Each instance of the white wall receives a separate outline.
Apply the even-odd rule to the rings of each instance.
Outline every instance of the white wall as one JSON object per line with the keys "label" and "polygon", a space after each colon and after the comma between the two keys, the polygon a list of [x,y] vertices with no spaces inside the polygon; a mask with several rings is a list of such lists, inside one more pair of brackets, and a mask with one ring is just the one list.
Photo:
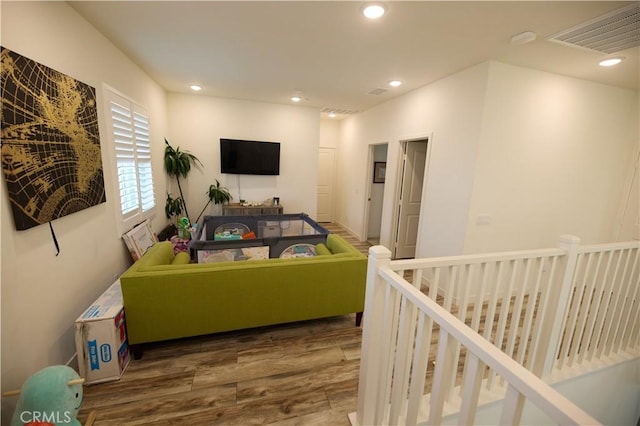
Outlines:
{"label": "white wall", "polygon": [[631,155],[629,159],[629,166],[627,171],[621,199],[612,231],[613,241],[619,241],[640,240],[640,139],[636,140],[635,154]]}
{"label": "white wall", "polygon": [[[640,375],[640,362],[636,359],[602,369],[570,379],[551,384],[553,388],[604,425],[636,425],[640,417],[640,383],[638,379]],[[498,425],[502,408],[502,400],[478,407],[474,423],[480,425]],[[550,418],[531,402],[526,400],[521,421],[521,425],[546,425],[555,424]],[[457,414],[443,418],[442,425],[452,425],[457,424]]]}
{"label": "white wall", "polygon": [[[630,158],[637,139],[637,93],[631,91],[548,73],[492,62],[491,66],[471,204],[469,210],[465,251],[469,253],[554,246],[559,235],[567,233],[577,235],[587,244],[613,241],[611,231],[622,196]],[[477,216],[490,216],[491,224],[477,225]]]}
{"label": "white wall", "polygon": [[380,243],[390,248],[395,208],[394,201],[398,179],[398,163],[401,152],[401,141],[429,137],[431,145],[431,161],[427,171],[428,178],[422,205],[421,224],[417,256],[440,256],[459,253],[463,250],[468,209],[473,181],[477,146],[479,138],[485,87],[489,66],[485,63],[471,68],[378,106],[356,116],[344,120],[340,147],[339,180],[342,190],[338,201],[337,216],[340,222],[359,236],[363,236],[363,209],[366,193],[364,189],[369,183],[367,172],[367,150],[369,144],[388,142],[387,169]]}
{"label": "white wall", "polygon": [[[206,202],[206,190],[217,179],[230,190],[235,202],[241,199],[259,202],[274,196],[280,197],[285,213],[306,213],[314,218],[316,211],[316,193],[320,123],[319,110],[312,108],[182,94],[168,94],[168,122],[170,130],[169,142],[196,155],[204,164],[202,171],[193,169],[183,187],[190,214],[193,221]],[[281,142],[280,176],[261,176],[220,174],[219,138],[243,139],[276,142]],[[177,187],[172,182],[172,195],[178,196]],[[210,209],[204,214],[212,214]]]}
{"label": "white wall", "polygon": [[[432,150],[424,188],[417,257],[442,256],[477,252],[554,246],[560,234],[575,233],[586,243],[613,241],[612,230],[625,189],[630,157],[638,140],[638,92],[627,90],[494,62],[486,62],[414,91],[344,121],[341,130],[339,181],[342,187],[337,204],[338,221],[361,237],[365,233],[362,229],[367,144],[389,142],[387,177],[381,238],[381,244],[391,247],[397,180],[400,140],[429,136]],[[477,225],[478,216],[486,216],[490,218],[490,225]]]}
{"label": "white wall", "polygon": [[[27,377],[46,366],[65,363],[74,355],[73,322],[92,301],[96,299],[130,263],[130,258],[119,235],[116,218],[119,213],[119,204],[113,183],[114,173],[111,167],[111,148],[107,141],[103,105],[102,84],[106,83],[130,96],[149,109],[155,173],[157,178],[162,172],[162,138],[166,132],[165,92],[64,2],[1,2],[1,33],[3,46],[27,57],[73,77],[97,89],[100,134],[107,202],[53,221],[61,251],[57,258],[48,225],[41,225],[19,233],[15,229],[3,177],[1,209],[2,350],[2,391],[19,388]],[[2,398],[2,423],[8,422],[16,402],[16,398]],[[157,195],[165,192],[164,179],[156,179]]]}
{"label": "white wall", "polygon": [[339,146],[340,138],[340,121],[332,119],[320,119],[319,147],[333,148],[337,148]]}

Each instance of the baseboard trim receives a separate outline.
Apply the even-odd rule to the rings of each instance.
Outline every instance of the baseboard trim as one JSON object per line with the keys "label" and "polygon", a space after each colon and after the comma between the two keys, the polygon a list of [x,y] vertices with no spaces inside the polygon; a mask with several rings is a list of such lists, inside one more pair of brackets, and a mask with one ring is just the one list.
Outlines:
{"label": "baseboard trim", "polygon": [[334,223],[335,223],[351,234],[351,235],[359,241],[362,242],[364,241],[360,235],[356,232],[352,230],[352,229],[341,222],[339,221],[334,221]]}

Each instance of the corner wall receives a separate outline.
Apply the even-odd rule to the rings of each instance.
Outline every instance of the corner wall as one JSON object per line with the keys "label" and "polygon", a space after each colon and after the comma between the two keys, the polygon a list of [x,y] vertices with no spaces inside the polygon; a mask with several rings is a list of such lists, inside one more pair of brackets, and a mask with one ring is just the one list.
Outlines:
{"label": "corner wall", "polygon": [[[490,67],[488,87],[465,241],[465,253],[528,249],[553,246],[560,234],[578,235],[586,245],[616,241],[611,232],[625,189],[628,165],[638,139],[637,129],[638,115],[636,92],[549,73],[493,62]],[[489,218],[490,224],[479,224],[478,217]]]}
{"label": "corner wall", "polygon": [[[338,221],[361,238],[365,198],[367,145],[389,142],[381,238],[381,244],[391,248],[397,207],[395,201],[399,176],[400,141],[429,135],[432,149],[424,186],[416,258],[554,246],[560,234],[573,233],[588,244],[615,241],[612,233],[625,191],[630,159],[638,140],[638,92],[495,62],[485,62],[344,120],[341,129],[339,175],[340,189],[336,209]],[[479,224],[479,217],[488,218],[489,224]]]}
{"label": "corner wall", "polygon": [[[6,192],[6,184],[2,177],[1,204],[1,323],[2,391],[20,388],[26,378],[47,365],[65,364],[75,353],[73,329],[75,319],[130,265],[131,260],[118,231],[119,204],[111,158],[113,148],[108,141],[101,84],[106,83],[130,96],[149,109],[154,173],[158,205],[165,200],[157,195],[165,192],[162,168],[162,138],[166,133],[165,92],[83,19],[65,2],[1,2],[1,33],[3,46],[90,85],[96,89],[101,147],[107,202],[53,221],[61,252],[57,257],[48,225],[42,225],[23,231],[16,232]],[[17,398],[2,398],[2,424],[9,423]],[[161,228],[164,223],[161,205],[161,218],[154,221],[154,226]]]}
{"label": "corner wall", "polygon": [[473,181],[487,77],[489,66],[485,63],[473,67],[344,120],[342,124],[338,179],[340,185],[336,209],[338,220],[360,238],[364,240],[363,217],[369,179],[366,162],[369,144],[388,143],[387,166],[381,227],[380,244],[391,247],[392,233],[397,207],[394,202],[399,178],[399,162],[402,155],[401,141],[429,137],[431,146],[431,156],[427,183],[424,187],[417,256],[442,256],[462,253],[464,243],[467,217]]}

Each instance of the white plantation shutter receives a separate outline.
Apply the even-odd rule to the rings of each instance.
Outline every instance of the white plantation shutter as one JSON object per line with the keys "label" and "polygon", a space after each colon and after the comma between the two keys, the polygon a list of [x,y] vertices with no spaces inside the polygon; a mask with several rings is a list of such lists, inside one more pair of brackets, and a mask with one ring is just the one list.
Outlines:
{"label": "white plantation shutter", "polygon": [[116,162],[121,212],[124,220],[143,215],[155,207],[153,180],[151,164],[151,154],[149,132],[149,121],[145,110],[123,97],[111,91],[107,91]]}
{"label": "white plantation shutter", "polygon": [[147,212],[155,206],[154,190],[151,163],[151,152],[149,136],[148,118],[140,112],[134,110],[134,131],[136,143],[137,164],[139,193],[142,212]]}

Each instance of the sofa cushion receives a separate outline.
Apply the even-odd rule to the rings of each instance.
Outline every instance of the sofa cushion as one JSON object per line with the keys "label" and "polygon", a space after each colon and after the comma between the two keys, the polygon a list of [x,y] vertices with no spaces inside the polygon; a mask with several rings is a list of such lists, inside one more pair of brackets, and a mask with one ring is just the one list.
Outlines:
{"label": "sofa cushion", "polygon": [[320,256],[321,255],[329,255],[333,254],[331,252],[325,244],[321,243],[320,243],[315,246],[316,251],[316,254]]}
{"label": "sofa cushion", "polygon": [[350,244],[345,240],[335,234],[330,234],[327,236],[327,240],[326,244],[329,250],[335,255],[339,253],[349,253],[358,256],[365,256],[360,251]]}

